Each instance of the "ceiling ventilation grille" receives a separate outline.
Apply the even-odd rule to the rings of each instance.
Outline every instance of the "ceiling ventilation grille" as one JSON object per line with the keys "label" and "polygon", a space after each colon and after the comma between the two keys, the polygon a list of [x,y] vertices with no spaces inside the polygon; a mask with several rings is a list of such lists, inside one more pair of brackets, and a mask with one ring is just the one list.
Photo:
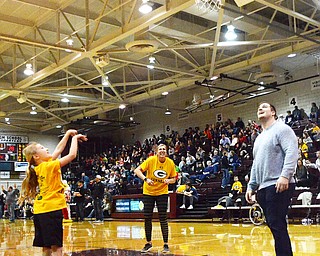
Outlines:
{"label": "ceiling ventilation grille", "polygon": [[158,43],[152,40],[135,40],[137,41],[133,41],[126,44],[126,46],[125,46],[128,51],[138,53],[150,53],[155,52],[158,48]]}

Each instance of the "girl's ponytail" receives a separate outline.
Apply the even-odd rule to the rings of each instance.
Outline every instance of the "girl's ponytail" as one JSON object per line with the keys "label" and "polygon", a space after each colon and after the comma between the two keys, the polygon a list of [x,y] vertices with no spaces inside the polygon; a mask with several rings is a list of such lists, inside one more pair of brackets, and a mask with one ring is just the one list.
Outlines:
{"label": "girl's ponytail", "polygon": [[29,163],[29,164],[28,168],[26,172],[26,176],[23,181],[22,184],[20,196],[18,201],[20,205],[21,204],[26,200],[28,201],[34,199],[37,193],[37,189],[39,184],[37,176],[33,166],[35,164],[34,161],[33,156],[36,152],[36,147],[37,143],[34,142],[30,144],[23,150],[23,153]]}

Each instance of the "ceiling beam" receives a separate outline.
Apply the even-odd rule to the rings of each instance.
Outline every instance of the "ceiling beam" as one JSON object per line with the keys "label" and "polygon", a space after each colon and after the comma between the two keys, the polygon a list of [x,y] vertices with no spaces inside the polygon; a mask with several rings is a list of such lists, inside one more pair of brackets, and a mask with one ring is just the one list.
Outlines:
{"label": "ceiling beam", "polygon": [[274,9],[288,15],[298,19],[304,21],[317,27],[320,27],[320,22],[310,18],[300,13],[298,13],[294,11],[280,5],[277,5],[268,1],[262,0],[254,0],[257,2],[264,5]]}

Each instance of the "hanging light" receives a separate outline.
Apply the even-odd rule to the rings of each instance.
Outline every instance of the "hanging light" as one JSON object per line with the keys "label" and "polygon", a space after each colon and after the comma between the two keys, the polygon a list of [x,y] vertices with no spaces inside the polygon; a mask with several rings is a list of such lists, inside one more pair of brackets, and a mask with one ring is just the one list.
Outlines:
{"label": "hanging light", "polygon": [[149,65],[148,63],[147,68],[152,69],[154,69],[155,65],[154,67],[155,61],[155,57],[151,56],[149,58]]}
{"label": "hanging light", "polygon": [[62,128],[62,126],[60,125],[56,125],[57,130],[58,129]]}
{"label": "hanging light", "polygon": [[171,112],[168,107],[165,112],[165,115],[171,115]]}
{"label": "hanging light", "polygon": [[120,104],[119,107],[119,109],[125,109],[126,107],[126,105],[124,104]]}
{"label": "hanging light", "polygon": [[33,106],[31,111],[30,112],[31,115],[36,115],[37,114],[36,107]]}
{"label": "hanging light", "polygon": [[103,76],[101,77],[102,81],[102,85],[104,86],[108,86],[109,85],[108,76],[106,75],[107,76]]}
{"label": "hanging light", "polygon": [[27,63],[26,65],[26,69],[24,70],[24,74],[28,76],[30,76],[34,74],[33,67],[32,69],[32,64],[31,63]]}
{"label": "hanging light", "polygon": [[226,32],[225,37],[228,40],[235,40],[237,37],[237,35],[234,30],[236,28],[231,24],[230,23],[227,27],[228,31]]}
{"label": "hanging light", "polygon": [[139,11],[143,14],[147,14],[151,12],[153,10],[151,6],[148,2],[150,0],[142,0],[142,3],[140,7],[139,6]]}
{"label": "hanging light", "polygon": [[70,101],[66,96],[69,94],[64,94],[64,96],[61,100],[61,102],[66,103],[70,102]]}
{"label": "hanging light", "polygon": [[[72,47],[74,42],[72,38],[71,37],[66,40],[67,46]],[[71,50],[69,49],[65,49],[66,52],[71,52]]]}
{"label": "hanging light", "polygon": [[292,53],[290,54],[286,57],[291,58],[296,57],[298,55],[296,53]]}

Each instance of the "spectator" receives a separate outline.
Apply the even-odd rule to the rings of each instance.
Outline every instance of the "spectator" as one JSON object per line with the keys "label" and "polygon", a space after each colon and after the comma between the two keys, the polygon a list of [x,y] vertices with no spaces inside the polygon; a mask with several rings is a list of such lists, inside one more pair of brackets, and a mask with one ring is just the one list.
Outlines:
{"label": "spectator", "polygon": [[190,180],[192,180],[192,182],[197,182],[201,183],[206,179],[211,177],[209,176],[213,175],[214,178],[215,176],[215,167],[213,166],[211,160],[207,161],[207,167],[205,167],[202,173],[195,175],[190,176]]}
{"label": "spectator", "polygon": [[190,154],[190,152],[187,152],[186,163],[187,168],[187,172],[189,173],[193,171],[196,160],[195,157]]}
{"label": "spectator", "polygon": [[221,137],[219,144],[223,146],[225,149],[227,143],[229,146],[231,143],[229,138],[224,134],[222,134]]}
{"label": "spectator", "polygon": [[300,151],[301,155],[303,159],[308,159],[308,154],[309,150],[308,145],[304,142],[302,138],[298,138],[298,147]]}
{"label": "spectator", "polygon": [[228,159],[230,167],[232,168],[232,172],[235,173],[238,167],[241,166],[241,162],[238,156],[235,152],[236,151],[231,150],[229,154],[229,155]]}
{"label": "spectator", "polygon": [[223,174],[221,188],[223,188],[223,189],[230,185],[230,175],[229,168],[228,153],[227,151],[223,151],[223,154],[221,160],[221,170]]}
{"label": "spectator", "polygon": [[310,116],[309,116],[311,120],[315,121],[316,123],[318,120],[318,114],[319,110],[315,102],[312,102],[311,105]]}
{"label": "spectator", "polygon": [[307,168],[303,164],[303,163],[302,159],[298,159],[297,164],[296,172],[295,173],[295,177],[297,185],[297,187],[309,187],[310,185]]}
{"label": "spectator", "polygon": [[186,206],[187,200],[189,201],[189,205],[187,208],[189,210],[193,209],[193,204],[198,201],[198,194],[196,188],[192,186],[190,182],[188,182],[184,185],[181,185],[177,190],[176,192],[182,194],[183,194],[183,203],[180,208],[181,209],[186,209]]}
{"label": "spectator", "polygon": [[11,186],[8,187],[8,190],[5,190],[4,186],[2,184],[2,190],[5,195],[6,195],[6,199],[5,203],[6,203],[9,214],[9,218],[10,222],[14,222],[15,220],[15,214],[16,202],[19,192],[15,183],[13,187]]}
{"label": "spectator", "polygon": [[84,183],[81,179],[77,184],[78,186],[75,190],[73,194],[74,196],[74,201],[76,205],[76,216],[75,221],[83,221],[84,219],[84,205],[86,190],[84,187]]}
{"label": "spectator", "polygon": [[89,185],[90,181],[90,179],[84,172],[82,173],[81,174],[81,179],[83,182],[84,189],[87,189]]}
{"label": "spectator", "polygon": [[243,130],[245,128],[245,124],[244,123],[240,117],[238,117],[236,123],[235,122],[235,127],[238,127],[240,129],[238,130]]}
{"label": "spectator", "polygon": [[292,111],[294,121],[299,121],[303,119],[302,117],[302,113],[300,109],[299,110],[298,106],[295,106],[293,112]]}
{"label": "spectator", "polygon": [[289,109],[287,112],[287,114],[285,118],[285,124],[290,125],[288,126],[292,126],[294,122],[294,118],[293,115]]}
{"label": "spectator", "polygon": [[234,183],[232,185],[231,190],[231,194],[232,194],[231,198],[235,201],[238,196],[242,193],[242,184],[239,180],[239,177],[238,176],[234,176]]}
{"label": "spectator", "polygon": [[94,181],[93,182],[92,193],[92,197],[94,205],[94,210],[96,219],[95,223],[103,222],[104,218],[103,219],[102,205],[102,201],[104,197],[104,189],[105,187],[101,181],[101,177],[100,175],[96,175],[96,177]]}

